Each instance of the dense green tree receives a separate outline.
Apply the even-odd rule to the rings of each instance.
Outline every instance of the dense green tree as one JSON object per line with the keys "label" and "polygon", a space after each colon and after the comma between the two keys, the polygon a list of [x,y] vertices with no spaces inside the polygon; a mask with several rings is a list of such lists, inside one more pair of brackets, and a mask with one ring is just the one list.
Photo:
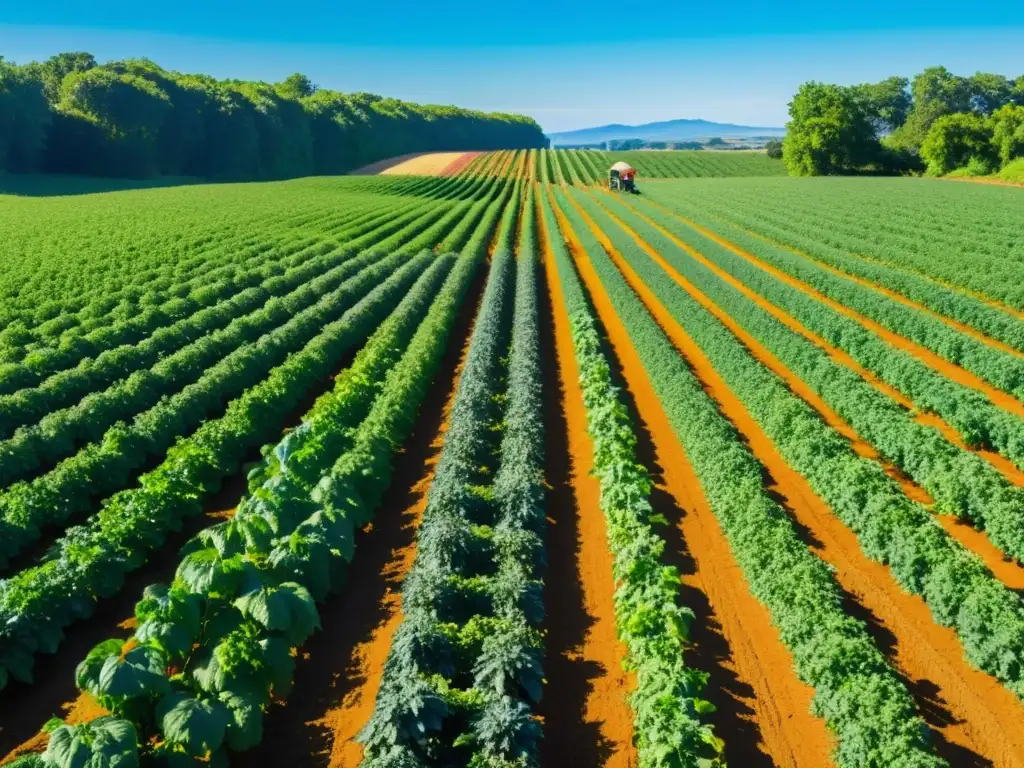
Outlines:
{"label": "dense green tree", "polygon": [[969,92],[970,105],[973,111],[985,115],[990,115],[1005,105],[1011,102],[1014,88],[1014,82],[1005,76],[991,73],[979,72],[966,79]]}
{"label": "dense green tree", "polygon": [[853,87],[853,93],[874,125],[877,134],[887,134],[897,129],[905,123],[913,103],[909,89],[909,80],[904,77],[894,76],[877,83],[866,83]]}
{"label": "dense green tree", "polygon": [[783,156],[783,142],[778,139],[771,139],[765,143],[765,150],[768,157],[775,159],[781,159]]}
{"label": "dense green tree", "polygon": [[941,116],[931,126],[921,148],[921,157],[928,165],[929,174],[942,175],[973,162],[994,169],[995,163],[995,150],[993,146],[993,134],[991,125],[983,116],[972,113],[955,113]]}
{"label": "dense green tree", "polygon": [[860,101],[851,88],[814,82],[803,84],[789,106],[790,119],[784,143],[784,159],[792,175],[808,176],[850,172],[862,167],[872,160],[877,148],[873,126]]}
{"label": "dense green tree", "polygon": [[887,139],[888,144],[896,148],[914,151],[919,151],[932,124],[943,115],[971,111],[971,92],[969,80],[951,73],[944,67],[938,66],[927,68],[913,78],[911,85],[913,106],[908,115],[906,122]]}
{"label": "dense green tree", "polygon": [[47,130],[52,119],[41,81],[33,72],[7,63],[0,59],[0,171],[28,172],[39,168]]}
{"label": "dense green tree", "polygon": [[1024,157],[1024,106],[1013,104],[1007,104],[994,112],[991,118],[992,140],[1002,166],[1006,165],[1018,157]]}
{"label": "dense green tree", "polygon": [[306,75],[299,73],[294,73],[277,85],[278,92],[285,98],[297,100],[307,97],[312,96],[318,89]]}
{"label": "dense green tree", "polygon": [[186,175],[223,180],[274,179],[317,173],[341,173],[385,157],[417,151],[543,147],[547,142],[537,122],[523,116],[481,112],[445,106],[419,105],[366,93],[346,94],[320,90],[299,72],[276,84],[219,80],[203,75],[188,75],[167,71],[148,59],[130,59],[98,65],[89,53],[65,53],[20,67],[0,61],[0,168],[123,176]]}

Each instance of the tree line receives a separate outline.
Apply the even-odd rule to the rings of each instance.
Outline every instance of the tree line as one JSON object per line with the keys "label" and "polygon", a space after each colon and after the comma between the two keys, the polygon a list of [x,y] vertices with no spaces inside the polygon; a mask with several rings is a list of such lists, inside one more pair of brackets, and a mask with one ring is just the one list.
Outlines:
{"label": "tree line", "polygon": [[279,83],[249,82],[167,71],[146,58],[98,63],[90,53],[61,53],[44,61],[18,65],[0,58],[0,171],[65,173],[123,177],[190,176],[219,180],[255,180],[342,173],[380,159],[419,151],[480,150],[546,147],[544,132],[532,118],[507,113],[488,113],[449,106],[420,105],[367,93],[344,93],[315,87],[306,76],[297,73]]}
{"label": "tree line", "polygon": [[803,84],[789,105],[790,119],[783,145],[783,157],[792,175],[800,176],[862,172],[897,173],[923,170],[939,176],[964,167],[977,176],[995,172],[1024,156],[1024,74],[1014,80],[999,74],[979,72],[970,76],[955,75],[942,66],[929,67],[911,79],[895,76],[879,82],[847,86],[814,82]]}

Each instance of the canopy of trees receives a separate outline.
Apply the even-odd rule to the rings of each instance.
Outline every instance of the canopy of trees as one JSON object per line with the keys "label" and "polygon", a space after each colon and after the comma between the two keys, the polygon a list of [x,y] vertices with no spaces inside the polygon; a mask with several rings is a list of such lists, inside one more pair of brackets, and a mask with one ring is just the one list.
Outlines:
{"label": "canopy of trees", "polygon": [[943,173],[972,163],[979,168],[1004,166],[1024,153],[1024,75],[1013,80],[1002,75],[980,72],[968,77],[955,75],[943,67],[929,67],[911,79],[893,76],[881,82],[848,86],[830,85],[812,82],[802,86],[789,106],[790,115],[784,147],[784,159],[793,175],[813,175],[869,171],[892,172],[927,169],[932,173]]}
{"label": "canopy of trees", "polygon": [[541,127],[529,117],[502,113],[487,113],[447,106],[419,105],[365,93],[345,94],[316,87],[304,74],[295,74],[278,83],[222,81],[206,76],[171,72],[144,58],[100,64],[88,53],[62,53],[47,60],[19,66],[0,59],[0,171],[27,172],[36,171],[144,178],[162,175],[183,175],[222,180],[276,179],[315,174],[339,174],[383,158],[419,151],[482,150],[547,146]]}

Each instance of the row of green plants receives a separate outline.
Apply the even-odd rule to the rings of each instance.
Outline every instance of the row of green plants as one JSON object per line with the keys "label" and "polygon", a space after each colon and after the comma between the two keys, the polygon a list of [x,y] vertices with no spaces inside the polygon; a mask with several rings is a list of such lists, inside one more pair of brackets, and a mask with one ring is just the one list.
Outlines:
{"label": "row of green plants", "polygon": [[416,561],[402,588],[403,620],[393,640],[372,717],[358,738],[365,746],[364,765],[422,765],[452,762],[478,766],[535,765],[540,732],[532,707],[541,696],[543,647],[539,626],[543,616],[541,572],[544,564],[543,433],[536,288],[537,250],[520,249],[518,266],[513,250],[520,195],[518,188],[507,210],[488,279],[417,540]]}
{"label": "row of green plants", "polygon": [[[140,624],[128,647],[115,639],[97,646],[77,668],[77,684],[106,707],[131,736],[121,741],[125,760],[162,758],[181,764],[224,762],[228,750],[245,751],[262,741],[262,719],[271,699],[288,696],[296,665],[290,649],[298,647],[320,626],[317,604],[342,585],[358,539],[357,531],[371,520],[390,481],[393,456],[410,432],[432,377],[442,357],[459,308],[481,260],[479,255],[437,257],[337,380],[333,391],[319,398],[300,426],[264,451],[265,461],[250,474],[251,495],[244,498],[233,518],[202,532],[186,548],[172,584],[150,586],[135,609]],[[92,724],[59,727],[51,735],[49,751],[36,759],[41,765],[60,764],[54,748],[96,726]],[[140,683],[126,688],[117,679],[130,678]]]}
{"label": "row of green plants", "polygon": [[[181,363],[194,356],[198,348],[209,344],[211,348],[228,346],[209,360],[215,360],[230,351],[232,339],[237,339],[236,344],[263,334],[260,324],[252,320],[268,302],[288,300],[302,306],[298,292],[312,280],[343,268],[354,254],[350,251],[340,251],[325,243],[299,252],[300,260],[282,273],[271,267],[272,275],[256,285],[242,290],[171,325],[154,325],[149,335],[135,344],[122,344],[53,374],[36,386],[19,390],[12,394],[0,396],[0,438],[9,446],[0,449],[0,483],[11,483],[11,473],[2,468],[5,463],[16,463],[19,441],[27,446],[40,440],[31,438],[32,431],[44,434],[57,431],[47,420],[62,419],[67,422],[69,413],[89,405],[100,415],[120,399],[122,413],[133,414],[149,406],[136,405],[116,394],[119,388],[126,391],[128,377],[146,378],[157,399],[168,391],[183,386],[199,375],[209,362]],[[131,388],[142,397],[141,382],[136,381]],[[322,281],[324,293],[332,287],[329,279]],[[66,439],[77,443],[73,429]],[[111,404],[104,405],[101,398],[107,398]],[[16,441],[10,439],[17,429]]]}
{"label": "row of green plants", "polygon": [[[833,361],[826,351],[778,321],[680,249],[666,237],[621,206],[607,203],[675,268],[688,281],[742,325],[817,393],[886,458],[924,488],[935,499],[937,512],[966,519],[986,531],[993,543],[1008,556],[1024,560],[1024,489],[1012,485],[1005,476],[982,458],[947,441],[938,430],[918,424],[907,410],[845,366]],[[822,306],[805,294],[777,280],[723,248],[690,232],[679,232],[682,239],[753,290],[850,354],[913,399],[917,406],[947,416],[971,444],[993,445],[1019,465],[1024,463],[1024,423],[1012,415],[994,407],[985,397],[946,379],[911,356],[889,347],[855,322]]]}
{"label": "row of green plants", "polygon": [[[150,371],[113,370],[111,377],[128,376],[106,391],[86,397],[79,405],[47,416],[37,427],[19,430],[14,439],[0,443],[0,462],[6,482],[44,471],[30,482],[18,482],[0,492],[0,520],[7,534],[0,549],[4,559],[14,555],[27,543],[38,539],[41,519],[51,523],[90,510],[94,498],[118,489],[149,457],[161,455],[178,435],[193,429],[202,419],[220,410],[228,399],[256,380],[261,369],[251,363],[261,338],[286,322],[303,329],[308,339],[323,319],[340,310],[337,300],[347,295],[342,282],[379,258],[372,252],[355,258],[349,246],[332,255],[310,260],[286,280],[299,285],[290,295],[270,300],[263,308],[235,320],[225,329],[201,338],[161,361]],[[302,280],[312,276],[307,265],[324,273],[303,285]],[[51,470],[53,462],[74,453]],[[131,417],[130,426],[116,421]]]}
{"label": "row of green plants", "polygon": [[[742,228],[746,227],[772,243],[797,249],[800,253],[834,268],[902,295],[940,314],[967,325],[992,338],[1024,351],[1024,323],[992,304],[972,295],[952,289],[915,273],[870,259],[858,257],[863,236],[858,232],[836,232],[816,218],[812,227],[808,216],[792,211],[784,213],[751,211],[741,206],[731,206],[727,209],[709,204],[705,210],[693,210],[687,205],[687,212],[694,220],[752,251],[756,238],[747,237],[742,244],[738,238],[745,234]],[[962,265],[952,258],[948,265],[963,272]]]}
{"label": "row of green plants", "polygon": [[[268,238],[248,269],[240,270],[230,265],[222,276],[212,275],[209,281],[198,280],[195,286],[178,285],[174,290],[177,295],[155,305],[149,303],[139,312],[125,318],[128,309],[118,305],[117,316],[104,316],[90,331],[73,315],[62,315],[54,320],[74,320],[75,324],[45,339],[39,337],[14,345],[19,351],[0,364],[0,397],[4,403],[12,402],[9,398],[20,391],[55,385],[47,381],[58,374],[83,376],[72,371],[79,367],[89,370],[100,364],[99,360],[133,353],[133,347],[146,342],[158,354],[181,347],[178,337],[191,339],[193,333],[218,329],[238,314],[228,314],[218,325],[213,313],[223,313],[237,305],[244,314],[253,296],[265,295],[262,286],[310,258],[317,258],[329,251],[329,246],[309,238],[294,239],[278,248]],[[5,404],[4,435],[17,425],[6,413],[12,406]],[[32,330],[39,332],[47,323]]]}
{"label": "row of green plants", "polygon": [[[263,378],[269,370],[316,336],[325,323],[332,321],[373,287],[372,281],[402,261],[399,256],[382,261],[376,254],[367,254],[347,262],[343,275],[325,275],[323,280],[304,285],[305,301],[292,306],[288,301],[276,302],[259,311],[260,318],[270,321],[264,333],[241,345],[205,369],[199,368],[199,380],[164,398],[149,410],[136,414],[130,424],[116,423],[104,431],[100,423],[97,439],[50,470],[29,481],[18,482],[0,493],[0,523],[4,532],[2,551],[5,560],[42,536],[45,528],[67,522],[94,508],[94,500],[125,486],[134,471],[146,466],[151,457],[162,457],[178,437],[197,428],[205,418],[221,413],[229,401]],[[88,409],[81,413],[89,419]]]}
{"label": "row of green plants", "polygon": [[[63,638],[63,627],[92,614],[98,602],[122,589],[125,574],[141,566],[152,552],[159,550],[169,533],[180,528],[184,517],[201,513],[205,497],[216,490],[224,478],[236,472],[247,451],[271,437],[308,390],[333,372],[340,356],[362,344],[396,305],[428,261],[427,255],[410,260],[399,255],[383,259],[353,278],[339,295],[325,298],[321,312],[308,313],[294,327],[283,327],[252,349],[257,358],[269,358],[276,367],[251,377],[243,394],[231,402],[222,418],[207,421],[189,437],[180,439],[157,468],[139,478],[137,487],[119,492],[107,500],[100,511],[83,525],[70,528],[52,547],[45,561],[0,583],[0,688],[11,678],[31,682],[34,654],[55,651]],[[238,365],[242,374],[254,365]]]}
{"label": "row of green plants", "polygon": [[653,480],[636,456],[636,430],[614,382],[599,325],[559,231],[548,197],[544,195],[542,213],[545,232],[551,247],[565,306],[553,309],[568,315],[594,459],[594,473],[600,483],[600,499],[616,585],[614,599],[617,633],[628,651],[623,664],[636,675],[636,689],[630,695],[639,764],[642,768],[677,768],[712,764],[724,746],[706,721],[715,707],[701,695],[706,685],[707,673],[686,665],[685,656],[693,611],[681,604],[681,580],[677,569],[662,562],[666,542],[654,526],[670,524],[657,518],[649,501]]}
{"label": "row of green plants", "polygon": [[[908,592],[922,597],[939,625],[954,628],[969,662],[997,679],[1019,697],[1024,698],[1024,605],[1020,597],[996,579],[977,557],[951,537],[922,505],[910,500],[879,463],[856,455],[845,439],[822,421],[818,413],[788,389],[785,383],[752,356],[736,337],[719,321],[665,275],[664,271],[599,211],[592,212],[599,224],[610,223],[605,232],[622,246],[623,255],[705,354],[789,463],[808,480],[815,492],[829,505],[839,519],[856,534],[866,556],[886,565],[899,585]],[[844,409],[867,406],[862,403]]]}
{"label": "row of green plants", "polygon": [[871,319],[892,331],[929,349],[943,358],[970,371],[994,386],[1014,395],[1018,400],[1024,400],[1024,359],[986,344],[953,328],[940,320],[920,312],[876,291],[833,274],[807,259],[786,250],[765,247],[763,243],[757,250],[758,256],[771,265],[806,283],[823,294]]}
{"label": "row of green plants", "polygon": [[709,210],[733,221],[742,221],[758,232],[770,222],[772,235],[817,257],[820,246],[826,246],[958,289],[976,293],[1024,310],[1024,286],[1018,278],[1024,246],[1014,235],[1019,227],[1019,208],[1014,191],[984,186],[895,179],[826,179],[807,185],[772,179],[739,181],[716,185],[705,183],[651,187],[645,196],[692,215]]}
{"label": "row of green plants", "polygon": [[[76,335],[108,325],[117,320],[128,320],[168,301],[174,309],[185,283],[201,293],[213,290],[221,279],[230,279],[243,264],[260,265],[254,258],[282,240],[309,238],[307,245],[360,228],[347,236],[353,239],[392,219],[438,203],[432,200],[404,201],[388,194],[388,187],[380,186],[377,194],[359,193],[359,185],[333,180],[332,186],[294,183],[274,190],[240,187],[185,188],[133,194],[132,218],[126,220],[115,195],[68,199],[59,207],[42,200],[8,211],[10,231],[4,245],[5,271],[0,277],[0,316],[4,321],[0,347],[13,347],[12,354],[21,354]],[[64,263],[68,253],[75,253],[75,269],[67,269]],[[48,229],[38,227],[39,218],[53,219]],[[437,179],[439,183],[454,187],[453,180]]]}
{"label": "row of green plants", "polygon": [[[120,309],[127,319],[134,312],[176,297],[168,289],[206,274],[217,280],[280,241],[282,232],[302,234],[301,228],[313,221],[327,222],[342,217],[336,209],[322,209],[323,201],[305,197],[305,209],[280,211],[249,201],[248,210],[237,210],[245,197],[222,194],[177,204],[167,201],[165,210],[153,209],[153,200],[133,199],[133,215],[139,217],[125,222],[111,199],[93,196],[64,202],[64,206],[35,210],[38,203],[4,212],[10,226],[4,254],[7,269],[0,279],[0,313],[5,329],[19,323],[18,334],[32,333],[52,322],[61,327],[83,324],[88,331],[100,327]],[[361,208],[367,201],[353,194],[344,201]],[[76,254],[74,271],[64,268],[68,252]],[[50,228],[41,230],[37,224],[40,217],[53,218]],[[184,221],[170,219],[174,214],[189,217]]]}
{"label": "row of green plants", "polygon": [[784,644],[791,651],[798,677],[814,688],[813,710],[838,737],[834,758],[840,766],[890,765],[937,766],[945,764],[932,754],[927,729],[908,690],[870,638],[864,623],[845,613],[840,593],[828,566],[810,552],[784,509],[765,491],[761,468],[733,426],[726,419],[599,244],[572,203],[559,189],[555,194],[626,329],[669,420],[695,470],[710,507],[720,523],[752,594],[767,608]]}

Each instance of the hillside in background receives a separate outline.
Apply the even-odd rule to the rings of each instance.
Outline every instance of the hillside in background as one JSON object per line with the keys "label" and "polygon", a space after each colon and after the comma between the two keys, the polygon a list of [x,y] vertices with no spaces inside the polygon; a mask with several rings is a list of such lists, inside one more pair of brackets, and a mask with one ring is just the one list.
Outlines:
{"label": "hillside in background", "polygon": [[594,144],[608,141],[630,139],[641,139],[647,141],[672,141],[714,137],[729,138],[743,138],[757,136],[782,136],[786,131],[780,127],[755,127],[713,122],[700,119],[679,119],[636,125],[613,124],[565,132],[547,133],[552,146],[567,145]]}

